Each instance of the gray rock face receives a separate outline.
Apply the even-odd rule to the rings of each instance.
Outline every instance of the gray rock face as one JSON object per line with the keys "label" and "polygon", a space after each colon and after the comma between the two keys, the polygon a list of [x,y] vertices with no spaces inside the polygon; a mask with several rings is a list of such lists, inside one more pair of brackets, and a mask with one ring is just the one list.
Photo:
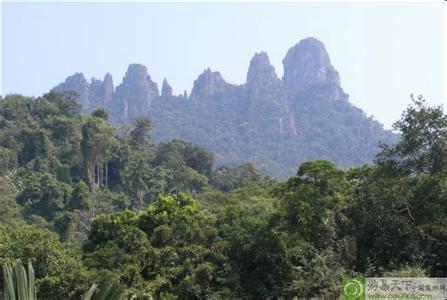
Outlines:
{"label": "gray rock face", "polygon": [[146,67],[140,64],[130,64],[121,84],[117,86],[116,91],[113,97],[110,109],[112,113],[117,113],[121,114],[123,120],[126,121],[136,117],[146,115],[153,100],[159,97],[159,91],[156,83],[152,81],[150,76],[148,75]]}
{"label": "gray rock face", "polygon": [[302,40],[293,47],[289,49],[283,61],[284,71],[283,81],[288,90],[295,94],[313,86],[328,84],[339,87],[340,83],[339,75],[332,65],[328,54],[323,44],[318,40],[314,38],[307,38]]}
{"label": "gray rock face", "polygon": [[216,94],[225,90],[225,88],[229,86],[223,78],[219,72],[213,72],[208,68],[194,81],[194,85],[190,97],[197,99],[204,99],[209,96]]}
{"label": "gray rock face", "polygon": [[113,79],[110,74],[106,74],[103,80],[92,78],[90,82],[87,81],[82,73],[76,73],[68,77],[65,81],[54,88],[53,90],[58,92],[75,93],[76,95],[75,99],[77,103],[81,105],[82,111],[84,113],[90,113],[95,107],[106,107],[113,97],[114,91]]}
{"label": "gray rock face", "polygon": [[100,80],[98,79],[92,78],[90,85],[90,102],[96,107],[107,107],[112,99],[114,93],[114,89],[113,80],[110,74],[108,73],[104,76],[104,80]]}
{"label": "gray rock face", "polygon": [[162,89],[161,92],[161,96],[164,97],[169,97],[173,95],[173,90],[172,88],[166,79],[166,77],[163,81]]}
{"label": "gray rock face", "polygon": [[270,63],[269,56],[265,52],[261,52],[255,54],[250,63],[250,66],[247,75],[247,79],[246,86],[250,88],[255,87],[275,87],[279,85],[280,81],[276,73],[274,67]]}
{"label": "gray rock face", "polygon": [[106,103],[108,103],[112,98],[115,91],[113,80],[112,76],[108,73],[107,73],[104,78],[102,92],[103,90],[103,94],[106,99]]}
{"label": "gray rock face", "polygon": [[[285,123],[282,121],[287,119],[290,113],[289,102],[288,98],[282,87],[281,81],[277,76],[274,68],[270,63],[268,55],[264,52],[260,52],[255,54],[251,61],[247,75],[247,81],[245,85],[246,99],[246,120],[252,128],[258,128],[261,130],[267,130],[276,131],[280,134],[287,134],[293,130],[288,122]],[[263,118],[258,117],[263,115]]]}
{"label": "gray rock face", "polygon": [[82,109],[82,112],[86,113],[90,112],[92,105],[90,94],[90,85],[82,73],[76,73],[68,77],[67,77],[65,81],[54,88],[53,90],[59,92],[72,92],[77,95],[75,98],[77,103],[81,105]]}

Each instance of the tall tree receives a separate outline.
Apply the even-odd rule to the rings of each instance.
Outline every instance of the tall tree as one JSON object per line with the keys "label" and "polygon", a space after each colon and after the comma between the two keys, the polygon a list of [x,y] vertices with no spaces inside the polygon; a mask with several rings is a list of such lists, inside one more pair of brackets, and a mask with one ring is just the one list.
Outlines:
{"label": "tall tree", "polygon": [[117,140],[114,134],[114,129],[102,117],[92,116],[85,119],[82,126],[82,132],[81,149],[83,158],[84,176],[85,181],[87,182],[91,191],[95,193],[97,188],[99,188],[103,185],[104,177],[107,179],[107,174],[103,171],[107,166],[108,161],[111,159],[114,149],[117,143]]}

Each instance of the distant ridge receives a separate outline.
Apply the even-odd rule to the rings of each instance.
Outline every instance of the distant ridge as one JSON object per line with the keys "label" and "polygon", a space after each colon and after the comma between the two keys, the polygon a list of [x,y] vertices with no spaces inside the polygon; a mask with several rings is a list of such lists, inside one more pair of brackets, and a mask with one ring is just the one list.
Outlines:
{"label": "distant ridge", "polygon": [[301,162],[312,159],[329,159],[342,167],[356,166],[372,161],[380,142],[391,144],[396,140],[396,136],[349,102],[349,95],[342,89],[338,72],[334,69],[323,43],[312,37],[302,40],[290,49],[283,60],[284,72],[282,79],[278,77],[265,52],[256,53],[251,61],[245,84],[237,85],[227,83],[219,72],[206,69],[195,81],[190,95],[173,96],[168,80],[164,80],[160,93],[157,85],[148,74],[146,67],[140,64],[130,64],[121,84],[115,88],[110,74],[106,74],[103,80],[92,79],[89,83],[82,73],[76,73],[54,88],[55,91],[64,92],[72,91],[77,94],[76,101],[82,105],[83,113],[89,113],[97,107],[105,107],[111,114],[113,124],[124,124],[137,117],[144,116],[150,117],[157,125],[154,135],[158,141],[180,138],[203,145],[215,153],[218,163],[235,164],[249,161],[255,163],[264,172],[281,178],[292,175]]}

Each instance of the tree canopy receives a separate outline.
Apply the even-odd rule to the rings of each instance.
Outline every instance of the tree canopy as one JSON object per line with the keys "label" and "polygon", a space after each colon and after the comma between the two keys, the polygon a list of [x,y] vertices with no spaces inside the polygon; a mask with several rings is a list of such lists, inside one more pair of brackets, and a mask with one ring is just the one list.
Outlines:
{"label": "tree canopy", "polygon": [[249,299],[338,298],[342,277],[357,274],[369,276],[447,276],[447,118],[440,107],[429,107],[418,97],[395,124],[395,129],[402,134],[395,145],[382,145],[373,164],[342,169],[325,159],[307,161],[298,166],[295,175],[283,181],[260,174],[255,164],[215,165],[213,153],[199,146],[179,139],[156,144],[150,137],[154,124],[148,119],[137,119],[130,128],[115,128],[109,124],[106,110],[96,110],[90,115],[81,115],[73,101],[54,92],[38,98],[9,95],[0,101],[0,264],[13,264],[18,259],[34,267],[37,298],[42,299],[78,299],[89,291],[89,287],[114,286],[127,295],[159,299]]}

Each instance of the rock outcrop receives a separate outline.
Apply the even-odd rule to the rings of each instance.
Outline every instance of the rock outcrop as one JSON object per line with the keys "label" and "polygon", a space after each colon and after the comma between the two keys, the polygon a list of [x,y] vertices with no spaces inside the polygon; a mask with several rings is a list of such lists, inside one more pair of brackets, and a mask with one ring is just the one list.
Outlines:
{"label": "rock outcrop", "polygon": [[65,81],[54,88],[53,90],[59,92],[69,92],[74,93],[75,98],[78,104],[80,104],[82,112],[86,113],[90,112],[93,105],[91,101],[90,94],[90,85],[82,73],[76,73],[68,77],[67,77]]}
{"label": "rock outcrop", "polygon": [[112,76],[108,73],[104,76],[104,80],[100,80],[98,79],[92,78],[90,85],[90,102],[96,107],[102,107],[107,108],[110,103],[113,97],[114,93],[114,86]]}
{"label": "rock outcrop", "polygon": [[147,115],[150,105],[159,95],[157,84],[153,82],[147,72],[147,68],[140,64],[130,64],[121,84],[117,87],[110,106],[111,112],[119,115],[118,119],[119,119],[125,122],[137,117]]}
{"label": "rock outcrop", "polygon": [[235,164],[250,161],[258,164],[260,169],[272,175],[283,177],[293,174],[301,162],[312,159],[330,159],[340,166],[359,165],[371,161],[377,150],[378,142],[392,142],[395,136],[384,130],[381,124],[369,118],[359,109],[352,105],[341,87],[339,75],[333,66],[323,43],[314,38],[306,38],[288,50],[283,62],[284,72],[282,79],[278,78],[266,52],[256,53],[250,63],[245,84],[237,85],[227,83],[220,73],[207,69],[195,80],[191,93],[175,96],[167,80],[163,80],[160,96],[157,85],[148,74],[145,66],[138,64],[130,64],[121,84],[114,89],[112,77],[108,73],[103,80],[94,79],[89,83],[81,73],[74,74],[56,87],[56,91],[74,91],[78,96],[75,100],[81,104],[84,113],[89,113],[98,106],[107,107],[113,124],[124,124],[139,116],[147,116],[157,124],[153,136],[158,142],[178,138],[201,144],[215,153],[218,163]]}
{"label": "rock outcrop", "polygon": [[114,89],[113,80],[110,74],[106,74],[103,80],[92,78],[90,82],[88,82],[82,73],[76,73],[68,77],[65,81],[54,88],[54,91],[66,93],[73,93],[76,101],[81,107],[81,111],[87,114],[97,107],[107,107],[114,94]]}
{"label": "rock outcrop", "polygon": [[[258,127],[263,130],[267,130],[281,134],[289,134],[296,129],[289,126],[293,123],[288,122],[284,125],[283,120],[289,118],[290,112],[289,100],[282,86],[282,82],[277,76],[274,68],[271,64],[268,55],[264,52],[260,52],[255,54],[251,61],[247,75],[247,81],[245,85],[246,99],[247,104],[246,111],[247,121],[253,127]],[[259,116],[265,116],[260,119]]]}
{"label": "rock outcrop", "polygon": [[194,85],[190,97],[196,99],[205,99],[209,96],[219,93],[225,90],[225,88],[230,85],[224,80],[219,72],[213,72],[208,68],[194,81]]}
{"label": "rock outcrop", "polygon": [[280,80],[277,75],[274,68],[270,63],[269,56],[265,52],[261,52],[255,54],[250,63],[249,69],[247,75],[246,87],[251,88],[255,88],[259,87],[268,88],[276,88],[280,84]]}
{"label": "rock outcrop", "polygon": [[173,95],[173,90],[172,88],[166,79],[166,77],[163,81],[161,93],[161,97],[169,97]]}
{"label": "rock outcrop", "polygon": [[328,54],[322,42],[314,38],[307,38],[302,40],[293,47],[289,49],[283,61],[284,71],[283,81],[285,86],[292,95],[295,95],[312,88],[321,88],[330,87],[335,90],[334,100],[338,99],[343,92],[340,86],[340,80],[339,75],[332,65]]}

